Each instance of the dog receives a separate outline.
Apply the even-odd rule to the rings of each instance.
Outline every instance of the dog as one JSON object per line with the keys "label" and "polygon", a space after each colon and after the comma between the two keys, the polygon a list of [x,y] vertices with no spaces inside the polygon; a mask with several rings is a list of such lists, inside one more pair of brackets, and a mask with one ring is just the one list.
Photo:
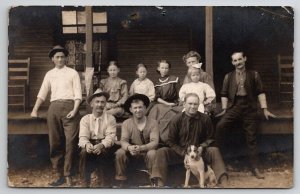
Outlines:
{"label": "dog", "polygon": [[204,188],[206,187],[211,188],[216,186],[217,182],[215,174],[209,165],[206,165],[203,160],[202,155],[203,149],[201,146],[197,148],[196,146],[192,145],[187,148],[187,152],[185,156],[184,162],[186,170],[186,175],[184,187],[187,188],[189,187],[189,181],[191,172],[195,175],[199,182],[199,184],[200,188]]}

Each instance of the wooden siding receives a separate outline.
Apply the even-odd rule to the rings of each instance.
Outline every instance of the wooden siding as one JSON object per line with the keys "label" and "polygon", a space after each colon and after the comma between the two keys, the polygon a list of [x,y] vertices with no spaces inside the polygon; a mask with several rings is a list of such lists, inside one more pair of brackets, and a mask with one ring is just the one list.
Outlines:
{"label": "wooden siding", "polygon": [[251,59],[251,70],[252,68],[255,70],[259,72],[264,85],[264,88],[266,92],[267,98],[270,103],[273,102],[278,102],[278,93],[279,89],[278,85],[279,81],[278,65],[277,60],[277,56],[275,53],[255,52],[251,52]]}
{"label": "wooden siding", "polygon": [[117,58],[121,68],[120,77],[128,81],[128,88],[136,77],[135,71],[138,63],[143,63],[148,66],[148,73],[147,77],[155,83],[159,76],[160,75],[156,72],[157,62],[162,59],[167,60],[171,63],[172,67],[169,74],[178,75],[182,81],[186,73],[187,69],[182,60],[182,56],[189,51],[189,35],[188,31],[180,30],[173,31],[169,30],[161,31],[160,29],[152,30],[142,29],[136,30],[120,31],[117,36]]}
{"label": "wooden siding", "polygon": [[[46,72],[52,68],[53,64],[49,58],[48,54],[50,50],[53,46],[53,37],[54,35],[53,28],[41,28],[37,29],[33,28],[22,28],[14,31],[11,37],[10,41],[12,45],[10,45],[13,52],[11,52],[9,58],[12,59],[20,59],[30,57],[31,61],[30,69],[29,88],[29,97],[28,95],[29,103],[29,107],[34,106],[37,94],[41,85]],[[42,106],[47,106],[49,103],[48,99]]]}

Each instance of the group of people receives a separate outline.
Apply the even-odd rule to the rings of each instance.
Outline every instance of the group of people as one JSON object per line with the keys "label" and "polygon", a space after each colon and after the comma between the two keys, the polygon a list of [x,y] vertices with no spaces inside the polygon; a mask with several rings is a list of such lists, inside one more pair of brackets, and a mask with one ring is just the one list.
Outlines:
{"label": "group of people", "polygon": [[[39,108],[46,98],[48,93],[51,92],[47,121],[49,132],[50,154],[54,178],[49,184],[54,187],[66,183],[67,187],[73,185],[72,172],[74,156],[79,145],[80,148],[79,171],[83,184],[88,187],[91,182],[91,174],[101,171],[104,176],[111,172],[105,172],[105,167],[113,163],[115,171],[115,180],[121,187],[127,179],[126,172],[128,165],[133,165],[144,161],[148,170],[153,187],[164,187],[167,183],[168,169],[170,165],[183,164],[185,154],[189,145],[201,146],[204,150],[204,159],[212,168],[221,187],[228,187],[228,176],[220,150],[226,131],[238,120],[243,121],[243,129],[246,135],[251,172],[259,179],[264,178],[263,174],[258,170],[256,127],[257,102],[258,100],[266,118],[276,116],[268,111],[265,93],[259,74],[255,71],[246,70],[246,55],[241,51],[236,51],[231,56],[235,70],[225,76],[221,94],[222,112],[214,116],[222,118],[214,128],[211,118],[216,96],[213,81],[210,75],[201,69],[200,56],[197,52],[191,51],[184,56],[183,60],[189,69],[181,87],[179,77],[168,74],[172,64],[164,60],[159,61],[156,70],[161,76],[155,84],[147,77],[147,67],[143,64],[137,64],[136,73],[138,77],[132,84],[128,92],[127,82],[117,76],[120,70],[116,61],[110,61],[107,70],[109,77],[100,81],[99,88],[92,95],[87,98],[87,103],[91,106],[92,112],[80,118],[78,110],[82,98],[80,80],[78,73],[65,65],[65,60],[68,55],[68,51],[59,45],[50,50],[49,57],[56,66],[46,73],[34,107],[31,114],[32,117],[37,117]],[[120,145],[116,144],[116,117],[121,117],[126,112],[132,115],[122,123]],[[172,118],[166,117],[168,110],[175,114]],[[169,120],[166,124],[161,120]]]}

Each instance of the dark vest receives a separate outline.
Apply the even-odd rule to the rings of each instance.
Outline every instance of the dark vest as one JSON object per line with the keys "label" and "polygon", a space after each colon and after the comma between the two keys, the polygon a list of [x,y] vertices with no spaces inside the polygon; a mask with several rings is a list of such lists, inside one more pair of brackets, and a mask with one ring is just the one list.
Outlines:
{"label": "dark vest", "polygon": [[[244,85],[247,95],[247,99],[250,106],[254,108],[257,108],[257,99],[259,94],[262,93],[262,89],[259,85],[258,87],[257,85],[255,77],[255,71],[250,71],[246,70],[246,76],[245,85]],[[234,103],[237,90],[236,71],[231,71],[233,72],[228,73],[228,108],[230,108]]]}

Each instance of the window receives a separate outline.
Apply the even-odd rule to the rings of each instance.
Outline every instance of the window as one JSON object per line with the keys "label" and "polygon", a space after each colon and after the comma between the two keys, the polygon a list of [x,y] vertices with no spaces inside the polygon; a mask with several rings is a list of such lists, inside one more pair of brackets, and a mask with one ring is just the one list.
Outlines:
{"label": "window", "polygon": [[[74,34],[85,33],[85,29],[86,16],[85,11],[81,11],[74,10],[70,11],[62,11],[62,30],[63,34]],[[93,12],[93,19],[92,17],[93,25],[93,33],[107,33],[108,30],[107,25],[107,12]]]}

